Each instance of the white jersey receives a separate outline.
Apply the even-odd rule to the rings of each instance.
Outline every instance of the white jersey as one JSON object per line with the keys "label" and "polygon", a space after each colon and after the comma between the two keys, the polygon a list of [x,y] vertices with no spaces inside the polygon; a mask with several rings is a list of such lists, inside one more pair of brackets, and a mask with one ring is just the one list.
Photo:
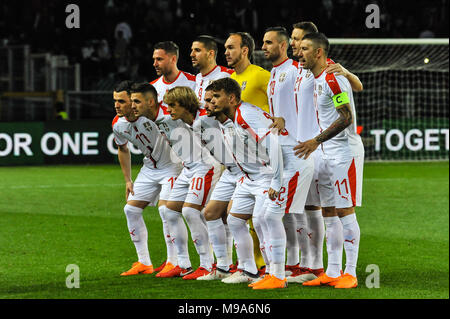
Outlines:
{"label": "white jersey", "polygon": [[331,139],[321,144],[325,158],[333,158],[345,156],[355,156],[355,148],[362,148],[362,143],[361,139],[357,132],[357,128],[356,113],[352,90],[350,83],[344,76],[332,74],[327,74],[324,70],[320,75],[315,78],[314,97],[315,105],[318,112],[319,120],[319,127],[321,132],[326,129],[335,121],[340,117],[335,107],[332,98],[336,95],[346,91],[349,98],[349,103],[351,107],[353,121],[351,125]]}
{"label": "white jersey", "polygon": [[[202,144],[202,142],[198,135],[194,134],[193,129],[181,120],[173,121],[165,106],[161,104],[157,115],[155,121],[160,131],[167,139],[172,149],[182,162],[183,166],[189,169],[209,169],[218,165],[217,161],[212,157],[209,151]],[[202,109],[202,113],[206,116],[206,112]]]}
{"label": "white jersey", "polygon": [[195,90],[196,83],[195,82],[195,76],[189,73],[180,70],[178,75],[174,81],[169,83],[165,81],[163,75],[149,83],[154,86],[158,94],[158,103],[162,103],[163,105],[168,106],[163,103],[163,99],[166,92],[170,89],[175,87],[184,86],[189,87],[193,90]]}
{"label": "white jersey", "polygon": [[115,141],[117,145],[123,145],[130,142],[140,150],[145,156],[143,160],[145,166],[152,169],[160,169],[174,167],[180,165],[180,161],[171,153],[172,151],[166,139],[160,133],[159,129],[155,124],[155,123],[144,117],[139,117],[136,121],[130,122],[124,117],[115,116],[112,124]]}
{"label": "white jersey", "polygon": [[[226,147],[224,143],[220,122],[215,119],[215,117],[209,117],[204,109],[202,107],[198,112],[195,120],[192,126],[193,131],[199,136],[203,146],[208,150],[215,160],[225,166],[226,168],[236,174],[239,170],[234,161],[232,155]],[[234,126],[232,121],[226,121],[225,126]]]}
{"label": "white jersey", "polygon": [[283,172],[283,159],[280,145],[279,145],[277,136],[271,133],[269,127],[272,122],[269,115],[261,109],[248,103],[242,102],[236,109],[234,121],[234,128],[226,127],[222,125],[225,143],[227,147],[232,154],[237,165],[247,177],[252,180],[263,179],[268,176],[272,179],[270,187],[277,191],[281,189]]}
{"label": "white jersey", "polygon": [[279,141],[281,145],[286,145],[293,146],[297,137],[297,110],[295,97],[293,93],[298,70],[298,62],[294,61],[291,59],[287,59],[272,68],[270,81],[267,88],[267,93],[271,115],[275,117],[282,117],[285,121],[285,128],[280,136]]}
{"label": "white jersey", "polygon": [[202,105],[204,104],[204,93],[208,85],[212,83],[213,81],[219,79],[229,77],[235,71],[222,66],[216,65],[211,71],[204,75],[198,73],[195,78],[196,83],[195,92],[199,100]]}

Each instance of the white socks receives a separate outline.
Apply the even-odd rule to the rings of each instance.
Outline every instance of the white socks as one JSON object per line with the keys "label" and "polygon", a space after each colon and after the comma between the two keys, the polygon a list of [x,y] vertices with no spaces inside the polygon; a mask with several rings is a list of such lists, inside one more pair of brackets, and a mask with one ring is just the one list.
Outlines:
{"label": "white socks", "polygon": [[191,237],[194,243],[196,250],[200,257],[200,266],[210,271],[212,268],[213,258],[209,240],[208,232],[204,218],[199,210],[191,207],[182,207],[182,213],[189,227],[191,233]]}
{"label": "white socks", "polygon": [[328,276],[333,278],[338,277],[341,275],[340,273],[342,261],[342,255],[344,238],[343,237],[343,226],[337,215],[332,217],[323,217],[326,227],[326,238],[327,244],[328,262],[328,266],[326,272]]}
{"label": "white socks", "polygon": [[226,243],[228,258],[231,262],[232,264],[233,258],[233,246],[234,248],[233,241],[233,237],[229,228],[228,224],[224,224],[225,229],[226,233],[226,239],[227,243]]}
{"label": "white socks", "polygon": [[138,257],[138,261],[143,264],[148,266],[152,265],[148,248],[148,234],[146,226],[142,215],[143,209],[133,206],[126,204],[124,207],[124,212],[126,216],[127,222],[128,227],[131,239],[135,246]]}
{"label": "white socks", "polygon": [[312,252],[311,251],[310,230],[309,225],[307,219],[306,213],[301,214],[295,214],[297,227],[296,226],[297,232],[297,237],[299,245],[301,258],[300,261],[300,267],[311,268],[311,256]]}
{"label": "white socks", "polygon": [[325,228],[324,221],[321,210],[305,210],[307,220],[308,228],[309,250],[310,262],[308,267],[312,269],[318,269],[323,268],[323,243],[325,232]]}
{"label": "white socks", "polygon": [[344,272],[356,277],[356,267],[357,263],[359,246],[360,238],[360,230],[359,225],[356,218],[356,214],[354,213],[341,218],[340,219],[343,226],[344,246],[346,258],[346,267]]}
{"label": "white socks", "polygon": [[172,242],[169,229],[169,225],[167,221],[167,219],[165,215],[166,206],[159,206],[158,208],[160,216],[162,221],[164,237],[166,245],[167,251],[167,262],[169,262],[173,264],[173,265],[177,265],[177,253],[175,245]]}
{"label": "white socks", "polygon": [[180,267],[185,269],[191,267],[191,264],[188,251],[188,235],[186,226],[182,217],[181,213],[172,210],[166,207],[165,212],[170,231],[170,235],[174,245],[175,245],[177,252],[177,256],[178,264]]}
{"label": "white socks", "polygon": [[263,215],[253,215],[252,219],[253,223],[253,226],[258,237],[259,243],[260,243],[260,247],[259,247],[266,266],[265,270],[268,274],[270,271],[270,264],[271,260],[270,256],[269,245],[268,246],[269,238],[268,229]]}
{"label": "white socks", "polygon": [[270,273],[275,276],[279,279],[285,279],[285,264],[286,256],[285,258],[286,242],[286,234],[283,223],[282,219],[284,214],[279,214],[267,212],[265,214],[265,218],[268,228],[271,254],[272,262],[270,266]]}
{"label": "white socks", "polygon": [[214,253],[217,259],[217,267],[223,270],[228,270],[230,265],[233,262],[229,258],[227,246],[227,237],[225,225],[223,223],[222,218],[220,218],[215,220],[207,221],[207,225],[209,237],[213,247]]}
{"label": "white socks", "polygon": [[235,217],[230,214],[227,219],[227,223],[233,236],[236,246],[236,250],[239,262],[239,268],[244,270],[252,274],[257,274],[257,269],[254,257],[253,250],[253,241],[247,227],[246,220],[239,218]]}
{"label": "white socks", "polygon": [[[286,265],[295,265],[299,264],[299,241],[297,237],[298,233],[297,232],[297,227],[296,216],[301,214],[294,214],[290,213],[288,214],[284,214],[283,221],[284,226],[286,234],[286,248],[287,254]],[[302,255],[303,257],[303,250]]]}

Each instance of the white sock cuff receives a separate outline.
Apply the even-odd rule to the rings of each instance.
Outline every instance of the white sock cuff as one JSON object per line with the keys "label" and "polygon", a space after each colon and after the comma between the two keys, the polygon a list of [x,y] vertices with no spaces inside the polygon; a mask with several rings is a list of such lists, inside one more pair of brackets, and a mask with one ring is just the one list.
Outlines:
{"label": "white sock cuff", "polygon": [[339,221],[339,217],[337,216],[333,216],[331,217],[324,217],[323,220],[324,218],[324,222],[327,226],[330,225],[331,225]]}
{"label": "white sock cuff", "polygon": [[239,218],[236,217],[230,214],[229,214],[227,218],[227,221],[228,225],[232,227],[232,225],[241,225],[239,224],[245,225],[247,221],[243,219]]}
{"label": "white sock cuff", "polygon": [[322,215],[322,211],[320,210],[305,210],[305,212],[309,218],[314,218],[321,217]]}
{"label": "white sock cuff", "polygon": [[161,213],[159,214],[164,214],[165,210],[166,210],[166,206],[164,204],[163,206],[159,206],[158,209],[158,211]]}
{"label": "white sock cuff", "polygon": [[222,227],[222,225],[224,225],[222,220],[220,217],[219,219],[208,221],[207,220],[207,225],[208,229],[212,229],[210,230],[216,229],[220,227]]}
{"label": "white sock cuff", "polygon": [[341,223],[342,221],[343,226],[345,226],[355,222],[356,220],[356,214],[354,213],[349,215],[348,215],[341,218],[340,219]]}
{"label": "white sock cuff", "polygon": [[143,209],[138,207],[126,204],[124,207],[124,210],[125,214],[131,213],[134,214],[141,214],[143,211]]}
{"label": "white sock cuff", "polygon": [[183,215],[188,214],[195,214],[200,215],[201,213],[200,211],[194,208],[190,207],[183,207],[182,210]]}

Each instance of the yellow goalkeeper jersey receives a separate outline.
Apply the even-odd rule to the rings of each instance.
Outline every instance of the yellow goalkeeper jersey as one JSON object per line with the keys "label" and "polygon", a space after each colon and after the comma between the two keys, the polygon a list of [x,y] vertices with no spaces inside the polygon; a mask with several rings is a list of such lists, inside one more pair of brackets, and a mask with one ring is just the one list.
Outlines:
{"label": "yellow goalkeeper jersey", "polygon": [[269,113],[268,99],[267,94],[267,89],[268,83],[270,79],[270,72],[257,65],[251,64],[245,69],[246,70],[239,75],[235,72],[231,74],[231,78],[237,81],[241,87],[241,100],[243,101],[257,106]]}

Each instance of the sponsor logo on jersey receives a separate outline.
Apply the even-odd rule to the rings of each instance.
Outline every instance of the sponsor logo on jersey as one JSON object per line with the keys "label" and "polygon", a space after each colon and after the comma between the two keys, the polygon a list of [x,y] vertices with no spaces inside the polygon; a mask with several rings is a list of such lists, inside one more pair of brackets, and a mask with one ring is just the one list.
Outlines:
{"label": "sponsor logo on jersey", "polygon": [[308,70],[305,76],[307,78],[309,78],[311,75],[312,74],[310,70]]}
{"label": "sponsor logo on jersey", "polygon": [[282,73],[281,73],[279,78],[279,82],[284,82],[284,81],[286,77],[286,73],[284,72]]}
{"label": "sponsor logo on jersey", "polygon": [[248,81],[243,81],[241,88],[242,91],[245,90],[247,82]]}
{"label": "sponsor logo on jersey", "polygon": [[322,85],[319,84],[318,87],[318,95],[321,95],[322,93],[322,89],[323,91]]}

